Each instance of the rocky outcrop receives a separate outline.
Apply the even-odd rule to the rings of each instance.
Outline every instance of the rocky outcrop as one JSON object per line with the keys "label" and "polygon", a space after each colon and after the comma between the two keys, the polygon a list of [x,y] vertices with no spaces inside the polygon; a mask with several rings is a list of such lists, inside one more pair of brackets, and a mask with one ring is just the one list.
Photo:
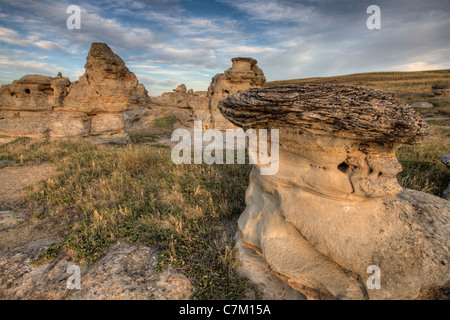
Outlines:
{"label": "rocky outcrop", "polygon": [[145,105],[149,98],[143,85],[139,83],[135,75],[129,71],[122,59],[115,54],[105,43],[93,43],[87,58],[85,74],[77,82],[71,83],[68,78],[64,78],[60,73],[55,78],[36,75],[27,75],[9,85],[2,86],[0,90],[0,136],[7,137],[18,137],[22,136],[55,138],[62,137],[81,137],[89,139],[96,143],[126,143],[130,140],[124,129],[123,111],[133,106]]}
{"label": "rocky outcrop", "polygon": [[[219,101],[226,98],[235,93],[244,91],[248,89],[262,86],[265,82],[265,78],[261,69],[257,67],[257,61],[251,58],[238,58],[232,58],[233,66],[224,72],[213,77],[207,92],[201,91],[188,90],[184,84],[179,85],[173,92],[164,93],[158,97],[151,97],[151,101],[154,105],[154,109],[159,111],[157,113],[164,113],[167,107],[173,108],[172,114],[179,120],[175,126],[181,126],[190,128],[194,128],[194,121],[201,121],[204,130],[213,128],[220,129],[234,128],[233,124],[223,117],[217,107]],[[131,124],[136,118],[142,119],[143,114],[132,115],[128,112]],[[147,118],[153,116],[148,113]]]}
{"label": "rocky outcrop", "polygon": [[[193,291],[192,285],[184,274],[171,268],[167,268],[161,272],[156,272],[155,268],[158,258],[158,252],[153,248],[140,245],[134,245],[123,243],[112,246],[106,253],[104,257],[92,265],[80,264],[64,256],[49,263],[38,265],[32,265],[30,261],[37,258],[40,252],[52,244],[51,239],[42,238],[7,252],[0,252],[0,298],[4,300],[128,300],[169,300],[188,299]],[[74,276],[74,268],[80,268],[80,279],[79,288],[73,287],[68,288],[68,284],[75,284],[75,281],[70,278]]]}
{"label": "rocky outcrop", "polygon": [[237,57],[232,59],[232,67],[226,70],[224,73],[214,76],[208,89],[209,107],[211,117],[212,127],[221,130],[235,127],[228,121],[224,118],[217,107],[219,102],[220,101],[229,97],[230,95],[247,90],[251,88],[261,87],[266,81],[263,71],[257,66],[257,60],[250,58]]}
{"label": "rocky outcrop", "polygon": [[195,121],[203,121],[205,128],[210,126],[211,119],[209,111],[209,100],[205,91],[193,91],[192,89],[188,90],[184,84],[180,84],[173,92],[164,93],[160,96],[151,98],[152,102],[156,104],[156,109],[158,106],[170,107],[174,108],[173,114],[177,119],[180,125],[186,127],[193,127]]}
{"label": "rocky outcrop", "polygon": [[[449,264],[450,260],[450,205],[448,201],[426,193],[400,188],[395,175],[402,170],[394,153],[402,143],[416,144],[427,134],[427,125],[410,106],[397,102],[390,93],[360,88],[330,85],[303,85],[249,90],[232,96],[220,103],[219,108],[225,117],[237,126],[245,128],[279,129],[279,171],[273,175],[261,175],[262,163],[254,165],[246,195],[246,209],[238,220],[239,244],[247,249],[241,250],[241,258],[247,262],[245,250],[250,250],[259,254],[260,262],[273,274],[309,299],[410,299],[423,297],[423,292],[434,292],[438,296],[441,289],[450,284]],[[368,285],[374,278],[371,270],[374,266],[380,270],[381,287],[375,288]]]}
{"label": "rocky outcrop", "polygon": [[32,111],[52,111],[54,107],[58,107],[62,105],[62,99],[66,96],[70,83],[69,78],[63,77],[59,74],[60,76],[54,78],[40,75],[27,75],[18,80],[13,81],[13,83],[8,85],[3,85],[0,89],[0,110],[21,111],[25,110]]}
{"label": "rocky outcrop", "polygon": [[72,85],[69,93],[64,100],[63,109],[88,113],[103,112],[122,112],[135,105],[142,105],[148,102],[148,95],[143,85],[139,83],[134,73],[130,72],[121,58],[117,55],[104,43],[93,43],[89,52],[85,66],[86,70],[79,80]]}
{"label": "rocky outcrop", "polygon": [[436,95],[445,95],[449,93],[450,93],[450,84],[437,84],[432,87],[432,92]]}

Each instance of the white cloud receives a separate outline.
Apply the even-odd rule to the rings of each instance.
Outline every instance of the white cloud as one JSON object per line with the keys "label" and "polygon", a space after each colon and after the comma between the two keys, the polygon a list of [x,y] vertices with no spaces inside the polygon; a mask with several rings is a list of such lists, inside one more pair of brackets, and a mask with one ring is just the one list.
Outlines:
{"label": "white cloud", "polygon": [[[410,70],[448,68],[450,33],[450,12],[442,9],[446,1],[438,0],[434,3],[412,0],[408,6],[385,0],[379,0],[382,11],[382,30],[370,31],[365,26],[366,14],[363,2],[345,1],[334,2],[323,0],[309,1],[281,0],[219,0],[228,5],[230,12],[207,15],[203,12],[192,12],[188,4],[179,5],[177,0],[166,1],[162,0],[116,0],[96,2],[78,1],[82,11],[82,30],[68,30],[65,23],[68,2],[21,0],[23,1],[2,0],[5,5],[0,14],[2,25],[0,29],[0,55],[4,56],[0,62],[1,72],[38,73],[53,75],[59,64],[71,77],[81,75],[87,53],[92,42],[105,42],[124,60],[131,71],[139,74],[148,90],[165,88],[167,92],[180,82],[191,83],[203,90],[207,88],[211,76],[230,67],[232,56],[250,56],[257,59],[268,80],[276,80],[382,70]],[[13,51],[20,46],[26,53]]]}
{"label": "white cloud", "polygon": [[315,15],[314,8],[311,6],[307,6],[298,1],[262,0],[258,1],[240,0],[219,0],[242,11],[249,15],[253,20],[273,22],[294,22],[298,23],[300,22],[311,21]]}
{"label": "white cloud", "polygon": [[61,44],[55,43],[57,42],[41,40],[40,41],[36,41],[34,44],[37,46],[46,50],[60,50],[62,49],[60,45]]}
{"label": "white cloud", "polygon": [[31,41],[27,39],[25,39],[16,31],[15,30],[3,27],[0,27],[0,41],[16,45],[24,46],[28,46],[33,45]]}
{"label": "white cloud", "polygon": [[218,49],[217,51],[222,53],[223,54],[235,56],[240,55],[250,55],[259,54],[272,53],[281,52],[282,50],[270,47],[258,46],[253,46],[239,45],[237,46],[230,46],[223,48]]}
{"label": "white cloud", "polygon": [[57,72],[60,71],[64,72],[67,70],[64,68],[62,68],[55,65],[40,61],[33,60],[29,60],[15,59],[10,57],[0,56],[0,66],[8,68],[11,70],[15,70],[20,71],[22,75],[29,74],[38,74],[50,76],[56,76]]}
{"label": "white cloud", "polygon": [[177,85],[179,81],[172,79],[159,79],[146,75],[140,74],[135,75],[138,77],[139,81],[145,85],[151,86],[153,85],[169,87],[173,87]]}

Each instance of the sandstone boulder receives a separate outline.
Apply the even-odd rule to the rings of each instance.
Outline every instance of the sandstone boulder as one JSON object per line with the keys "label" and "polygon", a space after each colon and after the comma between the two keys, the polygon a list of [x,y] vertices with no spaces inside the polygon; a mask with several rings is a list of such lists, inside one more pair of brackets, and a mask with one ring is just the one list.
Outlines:
{"label": "sandstone boulder", "polygon": [[53,108],[61,106],[61,103],[67,92],[70,82],[68,78],[58,77],[53,78],[39,75],[26,75],[10,84],[1,86],[0,91],[0,110],[29,111],[51,111]]}
{"label": "sandstone boulder", "polygon": [[[279,129],[279,171],[273,175],[261,175],[262,164],[258,162],[252,170],[246,196],[246,208],[238,222],[239,244],[256,252],[272,273],[309,299],[409,299],[420,298],[423,292],[437,292],[450,284],[450,206],[449,202],[433,195],[401,188],[395,178],[401,167],[396,158],[395,152],[402,143],[417,144],[427,132],[427,125],[410,106],[397,102],[390,93],[360,88],[330,85],[303,85],[249,90],[232,96],[220,103],[219,108],[225,117],[237,126],[245,128]],[[374,266],[381,271],[381,288],[369,287],[371,271]]]}
{"label": "sandstone boulder", "polygon": [[210,124],[209,100],[205,91],[195,91],[191,89],[187,90],[185,85],[181,84],[171,92],[164,93],[158,97],[152,97],[151,101],[156,104],[154,112],[160,113],[158,106],[162,108],[168,108],[166,107],[174,108],[173,115],[178,119],[178,125],[186,127],[193,127],[193,122],[199,120],[203,121],[206,127]]}
{"label": "sandstone boulder", "polygon": [[85,136],[89,135],[90,129],[90,118],[86,115],[82,113],[42,111],[44,112],[22,111],[0,111],[0,135],[15,138],[24,136],[34,138],[50,138],[73,137]]}
{"label": "sandstone boulder", "polygon": [[134,108],[144,106],[149,102],[149,97],[143,85],[139,83],[135,75],[129,71],[122,59],[114,53],[105,43],[93,43],[87,58],[85,75],[81,76],[79,81],[72,83],[60,73],[54,78],[36,75],[27,75],[9,85],[5,85],[0,88],[0,138],[7,139],[24,136],[38,138],[83,137],[97,143],[127,143],[131,140],[125,130],[123,112],[129,108]]}
{"label": "sandstone boulder", "polygon": [[437,84],[432,87],[432,92],[436,95],[445,95],[449,93],[450,93],[450,84]]}
{"label": "sandstone boulder", "polygon": [[144,86],[138,82],[137,78],[126,66],[123,60],[117,55],[104,43],[93,43],[87,57],[84,75],[80,77],[79,81],[72,84],[69,93],[65,99],[62,108],[66,110],[89,113],[104,112],[123,112],[131,106],[147,104],[149,98]]}
{"label": "sandstone boulder", "polygon": [[[191,283],[184,274],[171,268],[167,268],[161,272],[156,272],[155,268],[159,253],[153,248],[140,245],[134,245],[123,243],[115,245],[108,249],[104,257],[92,265],[80,264],[67,257],[61,257],[53,262],[40,265],[32,265],[30,261],[37,258],[39,253],[53,243],[51,240],[46,238],[36,240],[24,246],[5,252],[0,251],[0,299],[5,300],[135,300],[165,300],[188,299],[193,291]],[[67,283],[73,283],[68,278],[74,275],[70,268],[80,267],[80,288],[68,289]]]}
{"label": "sandstone boulder", "polygon": [[212,127],[216,129],[226,129],[235,127],[229,121],[224,118],[217,107],[219,102],[233,94],[247,90],[251,88],[260,87],[264,84],[266,80],[263,72],[257,65],[257,61],[252,58],[237,57],[232,59],[232,67],[228,69],[222,74],[218,74],[214,76],[208,89],[209,105],[211,116]]}
{"label": "sandstone boulder", "polygon": [[202,121],[203,130],[212,128],[221,129],[234,128],[233,124],[224,118],[217,107],[219,101],[226,98],[235,93],[244,91],[248,89],[262,86],[265,82],[265,78],[261,69],[257,67],[257,60],[250,58],[237,57],[232,59],[232,67],[224,72],[213,77],[207,92],[201,91],[194,92],[192,89],[187,90],[186,86],[183,83],[171,92],[164,93],[160,96],[151,98],[152,102],[158,106],[162,106],[174,108],[173,115],[177,118],[178,122],[177,126],[181,126],[193,128],[195,121]]}

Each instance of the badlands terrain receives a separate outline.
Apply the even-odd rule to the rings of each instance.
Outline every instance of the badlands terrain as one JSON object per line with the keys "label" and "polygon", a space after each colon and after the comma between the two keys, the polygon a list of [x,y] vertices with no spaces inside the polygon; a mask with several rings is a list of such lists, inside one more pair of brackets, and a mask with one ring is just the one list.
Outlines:
{"label": "badlands terrain", "polygon": [[[229,69],[213,77],[209,88],[196,92],[181,84],[171,92],[153,98],[120,58],[105,44],[92,44],[86,61],[85,74],[73,83],[61,74],[54,76],[28,75],[0,88],[0,267],[0,299],[314,299],[449,299],[449,224],[450,172],[444,155],[450,152],[450,92],[433,93],[433,85],[450,83],[450,70],[411,72],[380,72],[331,77],[267,82],[255,59],[238,57],[231,60]],[[367,191],[360,197],[379,197],[387,209],[374,212],[381,236],[372,238],[384,248],[381,253],[370,247],[379,262],[391,261],[386,295],[360,290],[363,279],[361,247],[352,243],[344,253],[332,246],[322,232],[330,227],[307,225],[308,219],[290,222],[303,236],[300,243],[310,259],[304,265],[321,265],[325,269],[297,275],[279,254],[296,242],[277,244],[265,232],[266,225],[253,226],[251,211],[274,212],[282,201],[256,200],[258,195],[275,194],[289,201],[291,192],[283,186],[305,183],[300,189],[314,187],[324,204],[335,195],[317,174],[339,159],[345,144],[356,141],[362,147],[336,163],[336,173],[365,167],[353,159],[389,159],[398,160],[402,167],[388,166],[391,171],[374,184],[383,190]],[[281,172],[278,181],[263,180],[250,164],[238,165],[175,165],[171,160],[171,134],[176,127],[192,129],[194,121],[202,121],[203,128],[222,130],[239,126],[280,125],[292,137],[303,129],[302,138],[287,138],[283,142],[288,148],[281,153],[288,163]],[[358,112],[340,121],[352,105],[342,104],[342,113],[330,114],[327,107],[337,91],[336,100],[371,106],[362,115],[376,116],[381,121],[367,124]],[[310,159],[323,164],[322,168],[300,174],[294,169],[311,165],[289,152],[303,149]],[[81,289],[68,289],[69,266],[79,266],[81,273]],[[317,107],[310,118],[304,116],[309,107],[297,109],[304,100]],[[403,283],[391,271],[397,267],[401,264],[403,275],[409,279]],[[302,202],[286,201],[286,208],[303,209]],[[410,266],[399,261],[411,257],[422,264]],[[280,99],[268,109],[263,105],[274,95]],[[330,151],[328,158],[313,148],[318,145]],[[393,212],[392,224],[386,223],[385,212]],[[267,112],[282,105],[285,113]],[[340,140],[329,140],[330,132],[336,132]],[[296,122],[290,117],[295,110],[299,115]],[[249,122],[249,111],[258,116]],[[369,140],[361,142],[354,132]],[[396,236],[406,229],[408,237]],[[372,89],[387,91],[393,94],[378,93]],[[261,100],[275,85],[277,89]],[[376,227],[366,223],[368,232]],[[376,102],[366,104],[368,96]],[[280,227],[278,234],[289,233]]]}

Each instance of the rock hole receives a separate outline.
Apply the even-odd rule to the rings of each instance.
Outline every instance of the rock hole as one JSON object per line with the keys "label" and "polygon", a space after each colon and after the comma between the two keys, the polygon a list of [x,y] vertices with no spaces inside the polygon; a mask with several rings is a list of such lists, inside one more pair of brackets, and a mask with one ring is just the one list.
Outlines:
{"label": "rock hole", "polygon": [[342,172],[344,173],[348,173],[347,172],[349,168],[349,165],[344,162],[340,163],[342,164],[339,164],[337,168]]}
{"label": "rock hole", "polygon": [[30,89],[25,89],[25,93],[28,94],[30,94]]}

